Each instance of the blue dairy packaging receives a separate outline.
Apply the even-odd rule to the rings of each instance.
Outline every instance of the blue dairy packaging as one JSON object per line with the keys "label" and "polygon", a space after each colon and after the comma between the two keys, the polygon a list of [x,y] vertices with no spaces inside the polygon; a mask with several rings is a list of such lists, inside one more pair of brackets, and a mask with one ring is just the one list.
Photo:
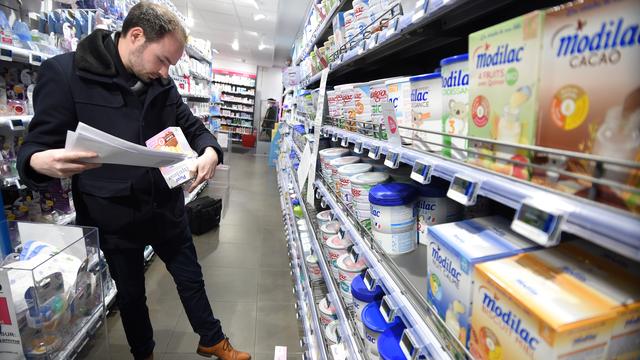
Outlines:
{"label": "blue dairy packaging", "polygon": [[510,220],[499,216],[491,216],[432,226],[428,228],[428,277],[427,296],[428,300],[437,310],[438,314],[445,322],[447,326],[463,344],[468,345],[472,304],[473,276],[474,267],[478,264],[541,248],[539,246],[516,234],[510,230]]}

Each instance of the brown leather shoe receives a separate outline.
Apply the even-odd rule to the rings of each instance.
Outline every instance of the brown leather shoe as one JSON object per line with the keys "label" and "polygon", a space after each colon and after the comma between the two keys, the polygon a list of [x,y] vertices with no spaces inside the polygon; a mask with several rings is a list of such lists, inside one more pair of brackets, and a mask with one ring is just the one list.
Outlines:
{"label": "brown leather shoe", "polygon": [[215,356],[221,360],[251,360],[251,355],[246,352],[242,352],[234,349],[230,342],[228,338],[226,338],[213,346],[209,347],[198,345],[197,353],[202,356],[209,357]]}
{"label": "brown leather shoe", "polygon": [[145,358],[144,360],[154,360],[153,352],[152,354]]}

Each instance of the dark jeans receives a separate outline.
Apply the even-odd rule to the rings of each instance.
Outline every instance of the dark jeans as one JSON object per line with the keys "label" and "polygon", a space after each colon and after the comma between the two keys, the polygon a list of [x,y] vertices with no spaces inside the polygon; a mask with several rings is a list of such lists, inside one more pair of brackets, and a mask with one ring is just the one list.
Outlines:
{"label": "dark jeans", "polygon": [[[117,289],[117,302],[128,343],[135,358],[142,359],[150,355],[154,348],[153,331],[146,303],[144,269],[144,249],[108,249],[103,250],[111,275],[115,281]],[[214,316],[205,289],[201,268],[198,262],[195,248],[191,238],[185,244],[171,246],[170,244],[154,247],[155,252],[163,262],[176,283],[177,290],[192,328],[200,337],[200,344],[206,346],[212,346],[225,338],[219,321]],[[193,345],[195,352],[197,343]]]}

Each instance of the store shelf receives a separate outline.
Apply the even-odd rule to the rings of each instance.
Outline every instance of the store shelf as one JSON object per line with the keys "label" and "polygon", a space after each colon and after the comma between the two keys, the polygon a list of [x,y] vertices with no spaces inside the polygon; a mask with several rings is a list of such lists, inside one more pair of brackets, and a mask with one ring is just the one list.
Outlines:
{"label": "store shelf", "polygon": [[74,211],[73,213],[62,215],[59,217],[57,222],[56,223],[56,224],[61,225],[67,225],[74,224],[76,219],[76,214]]}
{"label": "store shelf", "polygon": [[[363,351],[364,347],[358,338],[358,334],[347,314],[347,305],[339,294],[338,285],[334,280],[331,274],[332,273],[321,249],[311,221],[304,198],[296,180],[297,173],[290,168],[284,170],[287,174],[287,183],[292,185],[291,187],[302,205],[303,217],[310,231],[311,245],[314,254],[316,254],[323,278],[327,288],[327,296],[329,300],[335,307],[339,325],[338,329],[343,343],[346,344],[346,351],[350,355],[350,359],[357,360],[366,359]],[[294,144],[292,148],[296,148]]]}
{"label": "store shelf", "polygon": [[207,81],[211,82],[211,78],[203,74],[198,73],[193,71],[190,71],[190,73],[191,77],[195,78],[195,79]]}
{"label": "store shelf", "polygon": [[180,93],[181,97],[188,99],[188,101],[201,102],[209,102],[210,100],[210,96],[203,95],[189,94],[181,94]]}
{"label": "store shelf", "polygon": [[318,40],[325,39],[329,36],[328,32],[332,30],[332,21],[335,15],[341,10],[345,8],[348,3],[352,2],[348,0],[341,0],[337,2],[320,24],[319,24],[311,38],[307,43],[305,47],[298,56],[295,62],[296,65],[299,65],[301,61],[305,59],[318,41]]}
{"label": "store shelf", "polygon": [[11,116],[13,115],[10,115],[6,116],[0,116],[0,126],[8,126],[12,128],[19,126],[27,127],[33,117],[33,115],[19,115]]}
{"label": "store shelf", "polygon": [[253,126],[244,125],[240,125],[225,123],[220,123],[221,125],[225,125],[231,127],[236,127],[249,128],[253,128]]}
{"label": "store shelf", "polygon": [[224,93],[236,95],[241,96],[255,97],[255,94],[249,94],[241,92],[238,92],[228,91],[223,90],[220,92]]}
{"label": "store shelf", "polygon": [[224,103],[241,104],[241,105],[254,106],[254,103],[240,102],[241,101],[228,100],[222,99],[220,100]]}
{"label": "store shelf", "polygon": [[323,129],[342,138],[347,138],[349,142],[362,142],[363,148],[370,149],[380,146],[380,153],[385,154],[390,150],[399,154],[401,162],[412,166],[416,160],[433,165],[432,174],[448,181],[452,180],[454,176],[458,175],[477,180],[479,184],[478,194],[489,198],[517,210],[525,200],[530,199],[542,200],[548,204],[552,204],[563,211],[566,219],[561,225],[560,231],[573,234],[635,260],[640,262],[640,217],[584,199],[548,190],[526,182],[478,168],[430,153],[424,153],[402,147],[394,147],[385,142],[373,139],[354,133],[326,125]]}
{"label": "store shelf", "polygon": [[212,115],[208,112],[204,113],[198,113],[192,114],[196,117],[207,117]]}
{"label": "store shelf", "polygon": [[248,110],[234,109],[235,108],[222,107],[221,105],[220,109],[232,111],[241,112],[251,114],[254,112]]}
{"label": "store shelf", "polygon": [[6,44],[2,43],[0,46],[0,60],[6,61],[27,63],[36,66],[40,66],[42,62],[56,55],[50,55],[37,51],[21,48]]}
{"label": "store shelf", "polygon": [[[409,269],[412,273],[425,274],[424,278],[419,275],[413,275],[412,280],[416,282],[417,289],[411,292],[408,286],[414,282],[407,283],[407,279],[402,278],[394,268],[398,267],[383,252],[378,250],[373,242],[363,236],[359,228],[354,225],[358,221],[348,215],[345,207],[341,205],[336,196],[327,188],[322,180],[316,180],[315,185],[317,190],[332,211],[344,230],[349,234],[359,255],[364,257],[386,295],[397,306],[398,313],[407,327],[413,330],[418,337],[423,353],[427,353],[431,359],[457,359],[465,353],[463,346],[454,340],[442,338],[448,334],[441,323],[441,332],[436,331],[440,322],[429,317],[428,305],[421,290],[426,294],[426,253],[423,258],[418,259],[418,267],[423,266],[417,270],[408,265],[401,268]],[[420,283],[424,282],[424,289]],[[448,344],[447,348],[442,344]]]}
{"label": "store shelf", "polygon": [[216,80],[213,80],[214,83],[229,85],[233,86],[237,86],[251,89],[255,89],[255,86],[251,86],[242,84],[231,83],[229,82],[224,82]]}
{"label": "store shelf", "polygon": [[225,115],[217,115],[215,116],[226,118],[234,119],[238,119],[248,121],[253,121],[253,119],[251,118],[244,117],[240,117]]}
{"label": "store shelf", "polygon": [[212,63],[212,59],[208,57],[199,51],[190,44],[187,44],[186,49],[188,55],[193,58],[197,59],[197,60],[206,62],[210,64]]}

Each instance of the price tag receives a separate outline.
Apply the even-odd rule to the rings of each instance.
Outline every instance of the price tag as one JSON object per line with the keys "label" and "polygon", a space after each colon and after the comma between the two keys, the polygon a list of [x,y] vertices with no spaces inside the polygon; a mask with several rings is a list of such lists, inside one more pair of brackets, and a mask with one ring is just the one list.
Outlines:
{"label": "price tag", "polygon": [[404,354],[406,359],[417,359],[419,354],[417,342],[415,340],[409,329],[405,329],[402,334],[399,344],[401,349]]}
{"label": "price tag", "polygon": [[35,53],[30,53],[29,56],[29,62],[31,65],[40,66],[42,63],[43,59],[41,55],[33,54]]}
{"label": "price tag", "polygon": [[9,123],[11,130],[17,131],[24,130],[25,128],[23,121],[24,120],[18,119],[11,119],[9,122]]}
{"label": "price tag", "polygon": [[12,60],[12,50],[2,48],[1,50],[0,48],[0,60],[8,61],[11,62]]}
{"label": "price tag", "polygon": [[368,290],[373,291],[374,289],[377,285],[378,280],[373,273],[372,269],[367,269],[364,274],[363,279],[363,281]]}
{"label": "price tag", "polygon": [[478,190],[480,184],[473,180],[468,178],[461,175],[455,175],[450,185],[447,195],[450,198],[466,206],[471,206],[475,204]]}
{"label": "price tag", "polygon": [[386,38],[388,38],[392,36],[397,30],[397,29],[399,22],[399,18],[397,17],[394,19],[393,19],[389,26],[389,27],[386,32]]}
{"label": "price tag", "polygon": [[516,213],[511,225],[511,229],[516,232],[539,244],[547,247],[557,245],[560,241],[561,227],[566,217],[564,212],[558,209],[553,209],[553,204],[548,201],[543,203],[539,199],[537,202],[532,199],[525,199]]}
{"label": "price tag", "polygon": [[363,145],[361,141],[356,141],[354,145],[353,152],[358,154],[362,154],[362,149]]}
{"label": "price tag", "polygon": [[355,248],[355,245],[350,245],[348,249],[348,253],[349,253],[354,263],[357,263],[358,260],[360,255]]}
{"label": "price tag", "polygon": [[380,307],[379,309],[381,313],[381,314],[387,323],[391,323],[395,319],[397,311],[397,310],[391,303],[388,296],[384,296],[381,301]]}
{"label": "price tag", "polygon": [[341,226],[338,232],[341,239],[344,239],[346,232]]}
{"label": "price tag", "polygon": [[344,136],[341,141],[341,146],[344,147],[348,147],[348,140],[349,140],[347,136]]}
{"label": "price tag", "polygon": [[433,166],[429,163],[418,161],[416,161],[413,166],[412,172],[410,178],[422,184],[426,184],[430,183],[431,179],[431,174]]}
{"label": "price tag", "polygon": [[393,151],[389,149],[387,152],[384,164],[388,167],[393,169],[397,169],[399,167],[400,159],[400,153]]}
{"label": "price tag", "polygon": [[378,145],[373,145],[370,149],[369,148],[368,157],[372,159],[377,160],[380,158],[380,146]]}
{"label": "price tag", "polygon": [[332,142],[337,142],[338,140],[338,135],[337,133],[333,133],[332,138]]}

